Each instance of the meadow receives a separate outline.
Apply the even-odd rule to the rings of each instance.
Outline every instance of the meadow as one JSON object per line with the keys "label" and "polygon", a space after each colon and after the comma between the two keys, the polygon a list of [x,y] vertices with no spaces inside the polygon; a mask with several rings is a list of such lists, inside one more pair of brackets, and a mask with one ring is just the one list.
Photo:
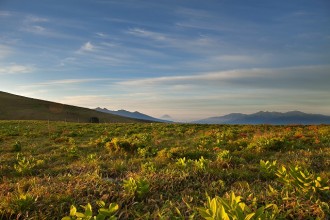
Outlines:
{"label": "meadow", "polygon": [[167,124],[158,123],[98,124],[36,121],[0,121],[0,201],[0,219],[234,219],[330,219],[330,125],[313,126],[227,125]]}

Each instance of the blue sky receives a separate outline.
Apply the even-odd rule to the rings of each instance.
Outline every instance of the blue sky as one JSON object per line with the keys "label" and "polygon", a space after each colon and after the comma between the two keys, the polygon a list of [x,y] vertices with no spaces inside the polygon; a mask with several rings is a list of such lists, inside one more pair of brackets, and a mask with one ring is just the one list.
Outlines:
{"label": "blue sky", "polygon": [[222,115],[233,112],[250,113],[262,110],[267,111],[282,111],[299,110],[312,113],[330,114],[330,2],[326,0],[279,0],[275,1],[261,0],[175,0],[69,0],[31,0],[27,1],[11,0],[0,0],[0,90],[31,97],[92,108],[103,107],[114,110],[123,109],[142,112],[157,117],[167,114],[171,115],[174,119],[184,121]]}

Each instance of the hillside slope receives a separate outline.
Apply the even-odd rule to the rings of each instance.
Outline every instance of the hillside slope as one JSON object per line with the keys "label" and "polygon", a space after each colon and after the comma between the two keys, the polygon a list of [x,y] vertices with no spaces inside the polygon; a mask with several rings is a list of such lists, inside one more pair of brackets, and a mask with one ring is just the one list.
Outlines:
{"label": "hillside slope", "polygon": [[98,118],[101,123],[115,122],[122,123],[145,122],[148,121],[129,118],[111,114],[99,112],[91,109],[73,106],[31,98],[15,95],[8,93],[0,91],[0,120],[46,120],[57,121],[80,122],[90,122],[91,118]]}

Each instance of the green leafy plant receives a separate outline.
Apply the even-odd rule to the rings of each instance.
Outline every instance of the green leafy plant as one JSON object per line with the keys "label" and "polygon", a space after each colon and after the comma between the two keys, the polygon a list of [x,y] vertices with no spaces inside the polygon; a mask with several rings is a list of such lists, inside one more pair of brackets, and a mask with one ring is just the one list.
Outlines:
{"label": "green leafy plant", "polygon": [[89,202],[88,204],[84,206],[80,206],[84,209],[84,212],[78,212],[76,207],[73,204],[70,209],[70,215],[68,216],[63,217],[62,220],[92,220],[90,219],[99,220],[106,220],[104,219],[111,220],[115,220],[117,219],[115,215],[116,212],[119,208],[118,204],[114,203],[110,203],[109,207],[107,208],[105,207],[105,203],[102,201],[98,201],[100,202],[97,202],[99,206],[98,213],[95,217],[93,214],[92,207]]}
{"label": "green leafy plant", "polygon": [[108,150],[114,152],[124,151],[125,152],[133,152],[137,150],[137,147],[134,145],[130,143],[130,141],[124,138],[113,138],[111,141],[106,143],[106,145],[105,145]]}
{"label": "green leafy plant", "polygon": [[30,173],[32,169],[36,166],[36,162],[34,158],[29,158],[31,159],[26,158],[23,154],[19,153],[18,153],[16,157],[16,164],[14,166],[15,171],[21,174],[26,174]]}
{"label": "green leafy plant", "polygon": [[138,155],[144,158],[150,157],[155,155],[157,154],[157,150],[156,148],[148,147],[139,147],[137,150]]}
{"label": "green leafy plant", "polygon": [[217,153],[217,160],[220,161],[230,161],[232,157],[231,158],[230,151],[226,150],[222,150],[224,151],[219,151],[221,152]]}
{"label": "green leafy plant", "polygon": [[313,174],[309,172],[305,169],[303,169],[299,166],[292,166],[287,169],[285,166],[281,166],[275,173],[278,178],[279,181],[284,184],[286,190],[295,190],[295,191],[307,196],[311,196],[312,197],[314,193],[321,191],[329,190],[330,187],[327,184],[322,178]]}
{"label": "green leafy plant", "polygon": [[265,178],[273,178],[275,177],[275,173],[277,169],[277,162],[276,160],[271,162],[269,161],[260,160],[260,170],[262,174]]}
{"label": "green leafy plant", "polygon": [[146,173],[152,173],[156,171],[156,168],[154,163],[152,162],[147,162],[143,164],[141,164],[141,170]]}
{"label": "green leafy plant", "polygon": [[209,160],[205,159],[204,159],[203,155],[199,160],[194,160],[193,162],[194,166],[198,169],[196,170],[206,170],[207,165],[209,164]]}
{"label": "green leafy plant", "polygon": [[149,191],[149,184],[147,180],[139,178],[135,179],[131,177],[127,180],[124,180],[123,182],[123,186],[125,193],[129,196],[136,196],[139,198],[143,198]]}
{"label": "green leafy plant", "polygon": [[185,157],[177,159],[175,164],[180,168],[183,169],[187,169],[196,168],[198,170],[205,170],[208,164],[209,164],[209,160],[205,159],[202,155],[198,160],[194,160],[188,159],[187,161]]}
{"label": "green leafy plant", "polygon": [[18,189],[18,193],[12,198],[9,205],[11,209],[17,212],[24,212],[29,210],[33,207],[35,202],[36,202],[37,198],[28,193],[24,193],[20,190],[22,189]]}
{"label": "green leafy plant", "polygon": [[182,168],[186,168],[188,163],[188,162],[184,156],[183,158],[179,158],[177,159],[175,164],[179,167]]}
{"label": "green leafy plant", "polygon": [[264,206],[259,207],[258,209],[254,211],[243,202],[242,201],[240,196],[235,196],[234,191],[230,195],[229,199],[219,198],[221,197],[216,197],[212,199],[207,195],[207,203],[205,207],[198,208],[199,213],[204,219],[209,220],[242,220],[263,219],[276,219],[278,212],[278,208],[275,204],[271,204]]}

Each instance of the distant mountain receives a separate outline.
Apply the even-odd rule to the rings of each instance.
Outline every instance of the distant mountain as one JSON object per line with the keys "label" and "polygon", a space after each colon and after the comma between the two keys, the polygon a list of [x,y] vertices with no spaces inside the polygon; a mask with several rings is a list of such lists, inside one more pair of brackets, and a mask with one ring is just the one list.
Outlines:
{"label": "distant mountain", "polygon": [[118,115],[102,113],[91,109],[73,106],[31,98],[15,95],[8,93],[0,91],[0,120],[44,120],[57,121],[80,122],[105,122],[109,123],[114,122],[122,123],[126,123],[147,122],[142,120],[119,116]]}
{"label": "distant mountain", "polygon": [[309,114],[298,111],[292,111],[284,113],[278,112],[267,112],[262,111],[252,114],[248,114],[234,113],[223,116],[217,117],[212,117],[192,122],[192,123],[209,124],[272,124],[277,125],[298,124],[330,124],[330,116],[323,115],[319,114]]}
{"label": "distant mountain", "polygon": [[149,116],[136,111],[134,112],[127,111],[125,110],[121,110],[115,111],[109,110],[105,108],[96,107],[95,110],[100,112],[113,114],[126,117],[137,119],[148,120],[148,121],[163,122],[172,122],[168,120],[166,120],[160,119]]}
{"label": "distant mountain", "polygon": [[167,114],[164,115],[159,118],[166,120],[168,120],[172,121],[173,120],[171,116]]}

